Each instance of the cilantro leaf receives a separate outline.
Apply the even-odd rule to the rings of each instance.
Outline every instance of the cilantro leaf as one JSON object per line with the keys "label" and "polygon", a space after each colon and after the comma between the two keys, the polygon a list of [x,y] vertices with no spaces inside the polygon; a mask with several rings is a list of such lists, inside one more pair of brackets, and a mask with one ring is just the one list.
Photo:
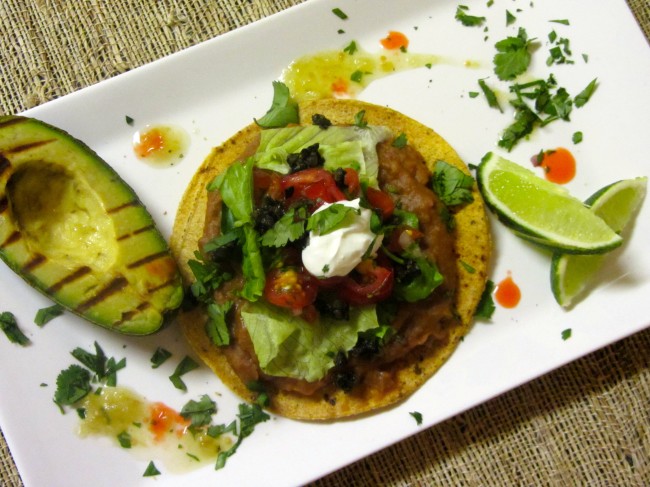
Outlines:
{"label": "cilantro leaf", "polygon": [[464,5],[459,5],[456,10],[455,19],[461,22],[464,26],[468,26],[472,27],[481,26],[487,18],[480,16],[469,15],[468,12],[469,8]]}
{"label": "cilantro leaf", "polygon": [[64,309],[60,304],[56,304],[49,307],[43,308],[38,310],[36,315],[34,321],[37,326],[41,327],[53,319],[59,316],[64,313]]}
{"label": "cilantro leaf", "polygon": [[157,368],[162,365],[165,361],[171,357],[172,353],[162,347],[158,347],[149,361],[152,363],[152,368]]}
{"label": "cilantro leaf", "polygon": [[343,50],[345,52],[350,55],[353,55],[358,49],[357,45],[355,41],[351,41]]}
{"label": "cilantro leaf", "polygon": [[187,391],[187,387],[181,378],[181,376],[199,367],[199,366],[193,359],[186,355],[177,366],[173,374],[169,378],[172,383],[176,388],[180,390]]}
{"label": "cilantro leaf", "polygon": [[216,404],[208,395],[202,395],[199,401],[191,400],[183,406],[180,413],[183,418],[190,420],[193,427],[197,427],[209,425],[212,419],[212,415],[216,413],[217,409]]}
{"label": "cilantro leaf", "polygon": [[583,133],[580,131],[576,131],[572,136],[572,142],[575,144],[582,142],[583,138]]}
{"label": "cilantro leaf", "polygon": [[474,182],[473,177],[466,174],[454,166],[439,159],[434,168],[432,183],[433,190],[446,205],[451,206],[473,201],[472,189]]}
{"label": "cilantro leaf", "polygon": [[530,63],[531,55],[529,51],[529,47],[531,42],[527,37],[525,29],[519,28],[517,37],[510,36],[496,43],[495,47],[498,51],[493,60],[494,66],[494,71],[501,80],[511,80],[526,71]]}
{"label": "cilantro leaf", "polygon": [[365,110],[361,110],[355,114],[354,119],[354,125],[360,128],[366,128],[368,124],[366,120],[365,119]]}
{"label": "cilantro leaf", "polygon": [[121,431],[117,436],[118,441],[121,447],[127,449],[131,448],[132,446],[131,438],[130,434],[126,431]]}
{"label": "cilantro leaf", "polygon": [[417,425],[421,425],[423,420],[423,417],[421,413],[416,411],[408,413],[415,419]]}
{"label": "cilantro leaf", "polygon": [[408,142],[407,137],[405,133],[401,132],[392,142],[392,146],[398,148],[402,148],[406,146]]}
{"label": "cilantro leaf", "polygon": [[160,475],[161,473],[156,467],[153,461],[150,461],[143,474],[143,477],[150,477]]}
{"label": "cilantro leaf", "polygon": [[220,287],[222,283],[232,278],[231,274],[224,272],[219,264],[211,260],[206,259],[200,252],[195,251],[195,259],[188,260],[188,265],[195,278],[195,280],[190,287],[190,291],[195,298],[201,302],[210,301],[215,290]]}
{"label": "cilantro leaf", "polygon": [[344,226],[349,223],[354,214],[358,214],[360,210],[338,203],[334,203],[322,210],[312,214],[308,220],[307,229],[311,230],[320,235],[330,233]]}
{"label": "cilantro leaf", "polygon": [[498,145],[510,151],[517,143],[521,139],[528,135],[533,131],[535,124],[539,121],[539,117],[523,102],[519,100],[513,100],[509,103],[515,107],[515,120],[503,132],[499,141]]}
{"label": "cilantro leaf", "polygon": [[567,340],[571,337],[572,333],[572,329],[570,328],[569,328],[562,331],[561,336],[563,340]]}
{"label": "cilantro leaf", "polygon": [[74,364],[59,373],[56,380],[57,388],[54,395],[54,402],[60,406],[74,404],[86,396],[91,390],[91,375],[88,370],[78,365]]}
{"label": "cilantro leaf", "polygon": [[493,281],[489,280],[487,282],[476,310],[474,314],[474,318],[480,318],[487,319],[491,318],[496,308],[493,300],[492,293],[495,289],[495,285]]}
{"label": "cilantro leaf", "polygon": [[29,339],[19,328],[14,315],[10,312],[2,312],[0,315],[0,328],[9,340],[11,342],[24,346],[30,343]]}
{"label": "cilantro leaf", "polygon": [[95,340],[94,345],[96,354],[94,354],[79,347],[76,348],[71,352],[72,356],[80,362],[96,375],[98,379],[103,379],[106,375],[106,370],[107,358],[103,350]]}
{"label": "cilantro leaf", "polygon": [[271,229],[264,233],[261,240],[262,246],[280,248],[286,246],[287,242],[292,242],[298,239],[304,234],[305,230],[306,209],[303,206],[296,209],[292,208],[277,221]]}
{"label": "cilantro leaf", "polygon": [[487,100],[489,107],[498,109],[499,111],[503,113],[503,111],[499,103],[496,95],[494,91],[487,85],[483,79],[478,79],[478,83],[481,89]]}
{"label": "cilantro leaf", "polygon": [[225,451],[219,453],[215,467],[216,470],[223,468],[227,461],[227,459],[235,453],[244,439],[252,434],[256,425],[267,420],[271,417],[262,410],[258,404],[249,404],[243,403],[239,405],[239,412],[237,416],[239,420],[239,434],[236,442],[232,447]]}
{"label": "cilantro leaf", "polygon": [[577,95],[575,97],[574,102],[576,107],[579,108],[585,105],[589,100],[595,91],[597,87],[597,78],[595,78]]}
{"label": "cilantro leaf", "polygon": [[283,83],[279,81],[273,81],[273,97],[272,104],[270,108],[263,117],[254,121],[261,127],[266,128],[273,128],[284,127],[291,123],[299,123],[298,106],[290,95],[289,88]]}
{"label": "cilantro leaf", "polygon": [[232,306],[232,302],[229,301],[223,304],[211,303],[207,305],[208,320],[206,324],[206,333],[215,345],[220,346],[228,345],[230,342],[230,336],[226,320],[226,315]]}
{"label": "cilantro leaf", "polygon": [[333,10],[332,8],[332,13],[342,20],[344,20],[348,19],[348,15],[343,11],[339,8],[334,8]]}

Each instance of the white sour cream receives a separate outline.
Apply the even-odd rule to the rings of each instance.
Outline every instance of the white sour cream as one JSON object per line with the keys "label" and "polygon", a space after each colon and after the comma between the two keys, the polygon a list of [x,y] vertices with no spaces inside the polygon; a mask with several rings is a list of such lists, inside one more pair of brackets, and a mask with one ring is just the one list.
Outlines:
{"label": "white sour cream", "polygon": [[[309,237],[309,242],[302,252],[302,260],[305,267],[312,275],[325,278],[337,276],[344,276],[351,272],[361,261],[371,244],[373,245],[371,256],[375,256],[384,236],[372,232],[370,228],[371,210],[359,206],[359,199],[348,201],[340,201],[335,203],[361,210],[359,214],[355,214],[351,224],[321,236],[311,231]],[[325,203],[315,213],[323,210],[333,204]]]}

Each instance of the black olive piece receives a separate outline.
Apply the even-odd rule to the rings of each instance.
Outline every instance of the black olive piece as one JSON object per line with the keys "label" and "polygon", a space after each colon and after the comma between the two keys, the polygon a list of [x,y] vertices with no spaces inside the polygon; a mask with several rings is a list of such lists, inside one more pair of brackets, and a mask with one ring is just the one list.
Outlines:
{"label": "black olive piece", "polygon": [[321,114],[315,114],[313,115],[312,116],[312,122],[315,126],[316,125],[322,129],[326,129],[333,124],[332,123],[332,122],[323,115]]}
{"label": "black olive piece", "polygon": [[324,165],[324,159],[319,152],[319,144],[317,143],[302,149],[299,153],[289,154],[287,157],[287,163],[289,164],[292,173],[307,169],[314,168]]}
{"label": "black olive piece", "polygon": [[396,281],[402,283],[406,283],[410,282],[418,276],[421,272],[417,264],[414,260],[410,259],[405,259],[403,264],[394,263],[393,267]]}
{"label": "black olive piece", "polygon": [[265,196],[262,201],[262,204],[254,210],[253,216],[254,220],[254,227],[261,235],[274,226],[275,223],[284,215],[285,211],[283,203],[268,196]]}

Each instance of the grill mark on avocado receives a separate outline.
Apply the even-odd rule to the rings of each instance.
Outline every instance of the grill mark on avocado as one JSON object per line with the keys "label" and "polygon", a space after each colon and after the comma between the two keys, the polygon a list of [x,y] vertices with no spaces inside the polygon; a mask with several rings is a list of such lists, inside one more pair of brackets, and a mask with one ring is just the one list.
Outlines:
{"label": "grill mark on avocado", "polygon": [[1,245],[0,243],[0,249],[3,248],[7,247],[19,241],[22,237],[21,233],[18,231],[13,231],[8,237]]}
{"label": "grill mark on avocado", "polygon": [[150,303],[144,302],[135,308],[135,309],[122,313],[121,319],[113,324],[114,327],[118,327],[122,325],[126,322],[131,320],[132,318],[146,309],[151,307]]}
{"label": "grill mark on avocado", "polygon": [[8,208],[8,199],[5,197],[7,196],[4,196],[0,198],[0,214],[4,213]]}
{"label": "grill mark on avocado", "polygon": [[2,176],[4,172],[11,168],[11,164],[9,160],[2,154],[0,152],[0,176]]}
{"label": "grill mark on avocado", "polygon": [[111,296],[119,292],[128,285],[127,279],[122,276],[119,276],[114,279],[93,297],[82,303],[74,309],[77,313],[82,313],[106,300]]}
{"label": "grill mark on avocado", "polygon": [[154,225],[149,225],[136,230],[118,237],[116,241],[120,241],[125,240],[137,235],[154,229]]}
{"label": "grill mark on avocado", "polygon": [[127,265],[127,269],[133,269],[154,261],[161,258],[169,256],[166,251],[160,251],[162,252],[155,253],[140,259]]}
{"label": "grill mark on avocado", "polygon": [[114,208],[107,210],[107,213],[110,215],[117,213],[125,209],[139,205],[137,200],[132,200],[128,202]]}
{"label": "grill mark on avocado", "polygon": [[168,286],[176,284],[175,283],[175,278],[173,277],[161,284],[152,288],[148,288],[147,291],[148,294],[152,294]]}
{"label": "grill mark on avocado", "polygon": [[6,127],[13,125],[18,125],[16,124],[24,123],[28,121],[28,119],[24,117],[17,116],[0,123],[0,129]]}
{"label": "grill mark on avocado", "polygon": [[27,273],[31,272],[31,271],[44,263],[48,260],[47,257],[41,254],[35,254],[33,258],[24,265],[21,269],[21,271]]}
{"label": "grill mark on avocado", "polygon": [[49,139],[47,140],[43,140],[21,145],[5,150],[4,154],[14,154],[28,151],[33,149],[38,148],[56,141],[56,139]]}
{"label": "grill mark on avocado", "polygon": [[53,294],[57,292],[65,286],[83,277],[91,272],[91,268],[87,266],[82,266],[76,270],[54,284],[45,291],[49,294]]}

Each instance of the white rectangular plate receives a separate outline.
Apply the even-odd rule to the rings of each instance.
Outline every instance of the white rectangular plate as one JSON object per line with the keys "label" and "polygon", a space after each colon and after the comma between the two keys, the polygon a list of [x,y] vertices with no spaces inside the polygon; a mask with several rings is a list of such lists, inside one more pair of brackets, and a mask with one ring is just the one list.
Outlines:
{"label": "white rectangular plate", "polygon": [[[508,157],[524,165],[542,148],[569,147],[576,157],[579,171],[568,187],[581,200],[609,182],[647,174],[647,129],[650,125],[650,59],[648,46],[623,0],[602,5],[587,1],[497,2],[489,9],[485,1],[467,2],[473,15],[487,15],[489,30],[461,25],[454,17],[458,2],[421,0],[405,2],[366,0],[342,2],[314,0],[167,58],[34,109],[26,114],[63,128],[92,147],[132,185],[151,212],[166,236],[170,234],[177,205],[192,175],[210,149],[266,111],[271,101],[271,83],[295,57],[325,49],[341,49],[354,38],[366,51],[380,51],[379,41],[390,29],[404,32],[411,41],[409,51],[443,55],[450,62],[394,75],[372,84],[359,98],[394,108],[437,130],[468,163],[477,163],[487,151],[495,150],[499,132],[510,122],[511,113],[490,109],[482,96],[471,98],[468,92],[479,91],[477,80],[481,77],[498,86],[491,65],[495,42],[523,27],[541,42],[532,68],[536,76],[546,77],[551,71],[573,96],[597,76],[600,87],[586,107],[573,112],[571,122],[556,122],[516,147]],[[570,312],[562,311],[552,298],[549,281],[549,256],[519,240],[494,221],[495,256],[490,278],[497,282],[510,271],[523,292],[521,303],[512,310],[498,308],[490,322],[479,322],[441,371],[405,402],[384,412],[357,419],[326,424],[312,424],[277,418],[258,426],[223,470],[215,472],[211,466],[180,475],[165,472],[154,481],[157,486],[258,485],[261,477],[273,486],[303,484],[426,428],[603,346],[643,329],[650,321],[650,254],[646,249],[650,236],[650,206],[646,201],[630,239],[607,269],[607,280]],[[78,346],[90,350],[95,339],[111,356],[127,358],[128,366],[119,375],[120,384],[133,388],[152,401],[162,401],[177,409],[203,394],[219,394],[217,422],[232,420],[239,401],[204,367],[185,376],[189,393],[174,389],[167,377],[184,354],[191,353],[174,327],[143,339],[116,336],[67,314],[39,329],[32,323],[36,310],[50,304],[3,265],[0,269],[0,310],[13,312],[33,343],[24,349],[0,337],[0,423],[26,485],[35,487],[104,485],[152,485],[152,480],[141,477],[149,459],[139,459],[105,439],[80,439],[76,434],[76,414],[62,415],[52,401],[57,373],[72,363],[71,350]],[[193,139],[183,163],[158,170],[136,160],[129,145],[134,129],[149,123],[174,123],[187,129]],[[570,39],[575,64],[548,68],[545,64],[549,31]],[[175,356],[156,371],[148,362],[158,344],[170,349]],[[575,130],[584,132],[584,142],[574,146],[570,139]],[[340,6],[350,17],[344,22],[330,11]],[[506,7],[517,17],[516,24],[506,27]],[[420,427],[408,413],[419,410],[424,419]],[[574,334],[563,342],[561,332],[570,327]],[[548,22],[553,19],[570,19],[570,26]],[[135,118],[135,128],[125,124],[125,115]],[[463,67],[466,60],[477,61],[479,67]]]}

